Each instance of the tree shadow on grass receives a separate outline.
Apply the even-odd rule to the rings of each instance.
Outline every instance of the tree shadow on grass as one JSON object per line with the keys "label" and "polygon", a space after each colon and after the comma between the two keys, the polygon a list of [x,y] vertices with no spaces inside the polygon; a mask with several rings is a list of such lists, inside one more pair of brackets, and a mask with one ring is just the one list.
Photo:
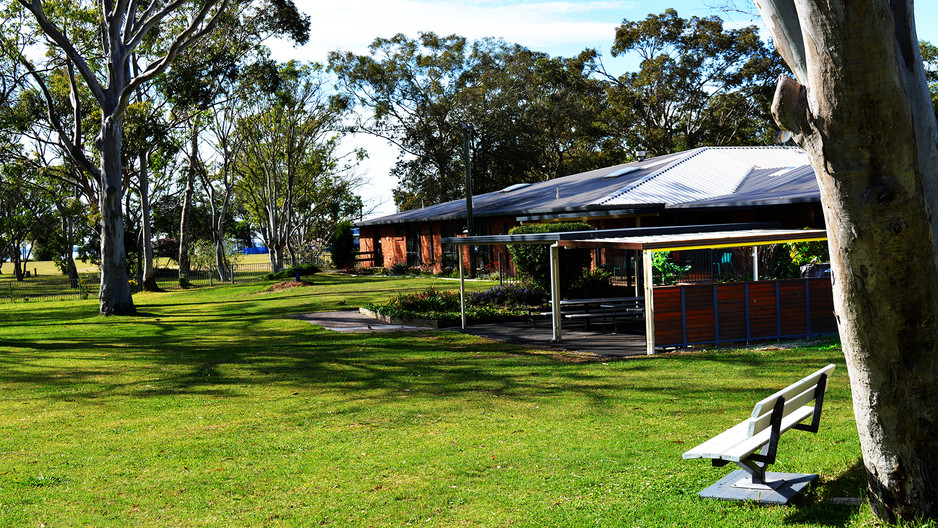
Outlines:
{"label": "tree shadow on grass", "polygon": [[867,507],[866,494],[866,471],[862,460],[857,460],[854,464],[839,475],[831,479],[823,479],[821,483],[814,486],[807,496],[797,503],[785,519],[786,524],[805,524],[825,526],[843,527],[848,525],[861,509]]}
{"label": "tree shadow on grass", "polygon": [[[400,334],[341,334],[320,329],[285,317],[298,311],[322,309],[323,301],[316,291],[291,296],[235,293],[217,298],[212,296],[152,298],[138,304],[139,317],[98,318],[95,305],[63,306],[46,305],[42,311],[31,310],[19,323],[26,327],[5,332],[0,324],[0,348],[13,348],[16,352],[0,359],[0,381],[36,383],[65,388],[69,398],[100,396],[103,386],[144,397],[162,394],[199,393],[220,390],[233,397],[246,386],[273,383],[347,391],[378,399],[408,391],[411,397],[442,397],[477,391],[521,399],[577,392],[597,404],[620,400],[626,392],[640,403],[658,401],[663,397],[708,398],[714,393],[738,392],[742,401],[755,391],[770,393],[817,367],[792,356],[780,362],[779,354],[728,354],[718,351],[688,358],[639,360],[618,365],[616,371],[605,370],[596,364],[586,365],[555,360],[549,353],[537,353],[523,347],[447,332]],[[729,377],[715,376],[697,387],[680,379],[683,371],[677,364],[713,362],[715,374],[724,368],[734,373]],[[793,372],[791,380],[777,387],[777,378],[766,378],[765,372]],[[81,369],[67,363],[72,359],[81,360]],[[121,376],[109,376],[109,370],[120,370]],[[57,360],[59,365],[49,366],[48,359]],[[329,292],[330,297],[341,296],[342,292]],[[361,295],[356,289],[347,295]]]}

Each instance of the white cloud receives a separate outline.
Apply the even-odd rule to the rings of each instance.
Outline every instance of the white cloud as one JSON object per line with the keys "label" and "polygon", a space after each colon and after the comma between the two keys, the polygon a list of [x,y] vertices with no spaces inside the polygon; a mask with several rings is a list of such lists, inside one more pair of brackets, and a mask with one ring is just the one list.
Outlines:
{"label": "white cloud", "polygon": [[401,32],[414,38],[419,31],[432,31],[442,35],[457,34],[474,40],[485,37],[497,37],[554,55],[571,55],[588,46],[606,48],[611,45],[615,29],[625,14],[636,9],[634,1],[602,0],[581,2],[563,1],[540,1],[518,2],[489,1],[475,2],[452,0],[366,0],[351,2],[324,2],[316,0],[297,0],[298,8],[311,17],[311,41],[300,49],[292,49],[286,42],[271,43],[277,58],[300,58],[306,60],[325,61],[328,51],[339,49],[363,54],[375,37],[389,37]]}

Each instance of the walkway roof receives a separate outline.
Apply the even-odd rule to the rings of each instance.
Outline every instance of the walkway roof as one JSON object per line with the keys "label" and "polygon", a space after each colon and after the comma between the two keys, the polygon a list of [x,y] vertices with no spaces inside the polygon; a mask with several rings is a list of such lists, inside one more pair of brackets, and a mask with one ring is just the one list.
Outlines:
{"label": "walkway roof", "polygon": [[605,248],[647,251],[664,251],[751,246],[810,241],[827,241],[827,232],[822,230],[750,229],[738,231],[701,233],[681,233],[641,236],[601,238],[586,240],[562,240],[558,242],[561,247]]}
{"label": "walkway roof", "polygon": [[448,237],[441,240],[442,244],[467,245],[545,244],[556,243],[563,247],[605,248],[660,251],[667,250],[749,246],[806,241],[827,240],[826,230],[794,230],[778,229],[778,224],[764,223],[750,223],[631,228],[527,234],[474,236],[470,237]]}

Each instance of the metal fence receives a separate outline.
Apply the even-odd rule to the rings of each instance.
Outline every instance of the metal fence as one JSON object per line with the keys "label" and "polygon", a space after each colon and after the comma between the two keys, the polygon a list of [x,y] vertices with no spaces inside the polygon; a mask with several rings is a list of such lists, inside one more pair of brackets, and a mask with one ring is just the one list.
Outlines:
{"label": "metal fence", "polygon": [[[100,275],[83,275],[77,282],[64,277],[48,278],[31,277],[22,281],[10,280],[0,281],[0,301],[56,300],[81,299],[98,296],[100,281]],[[200,270],[192,270],[186,278],[186,282],[180,280],[180,275],[178,269],[156,269],[155,276],[157,286],[165,290],[180,289],[184,287],[202,287],[223,284],[216,269]],[[236,264],[229,271],[227,284],[254,282],[262,280],[272,270],[269,263]],[[138,289],[141,283],[141,277],[134,277],[134,285]]]}
{"label": "metal fence", "polygon": [[91,295],[97,295],[100,280],[95,276],[83,277],[77,281],[72,281],[67,278],[29,278],[22,281],[12,280],[0,281],[0,301],[35,300],[59,300],[87,298]]}
{"label": "metal fence", "polygon": [[[253,264],[237,264],[230,267],[227,281],[221,281],[219,271],[214,267],[204,270],[199,269],[190,271],[183,281],[178,269],[165,268],[156,270],[154,275],[158,287],[165,290],[178,289],[186,287],[203,287],[226,283],[230,284],[252,282],[263,280],[266,274],[271,272],[270,263],[255,263]],[[137,278],[138,284],[141,278]]]}

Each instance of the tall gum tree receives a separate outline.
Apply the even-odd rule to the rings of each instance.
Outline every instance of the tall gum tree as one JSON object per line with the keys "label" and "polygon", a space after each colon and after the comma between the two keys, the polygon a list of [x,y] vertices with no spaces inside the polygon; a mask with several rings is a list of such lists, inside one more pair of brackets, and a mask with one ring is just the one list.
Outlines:
{"label": "tall gum tree", "polygon": [[[154,28],[160,27],[164,32],[172,15],[190,3],[183,0],[152,0],[145,5],[137,0],[100,0],[100,50],[82,52],[68,36],[68,19],[60,20],[47,16],[47,8],[56,9],[56,2],[37,0],[18,0],[21,5],[31,13],[45,37],[65,55],[73,83],[76,71],[93,95],[101,110],[100,134],[97,139],[100,164],[92,167],[84,155],[73,156],[82,167],[100,178],[99,204],[102,218],[101,245],[101,280],[99,293],[100,313],[104,315],[130,315],[135,313],[126,267],[122,211],[124,176],[122,164],[123,117],[132,97],[139,87],[164,72],[179,53],[212,30],[218,18],[228,5],[229,0],[206,0],[180,25],[177,33],[167,40],[165,49],[132,76],[130,66],[133,52],[138,49]],[[101,57],[98,69],[88,60],[88,56]]]}
{"label": "tall gum tree", "polygon": [[938,267],[938,130],[916,36],[912,0],[756,0],[756,5],[772,33],[775,45],[798,79],[780,77],[772,108],[775,119],[806,150],[817,173],[829,238],[835,294],[835,309],[849,373],[860,442],[869,484],[871,507],[887,522],[938,518]]}

